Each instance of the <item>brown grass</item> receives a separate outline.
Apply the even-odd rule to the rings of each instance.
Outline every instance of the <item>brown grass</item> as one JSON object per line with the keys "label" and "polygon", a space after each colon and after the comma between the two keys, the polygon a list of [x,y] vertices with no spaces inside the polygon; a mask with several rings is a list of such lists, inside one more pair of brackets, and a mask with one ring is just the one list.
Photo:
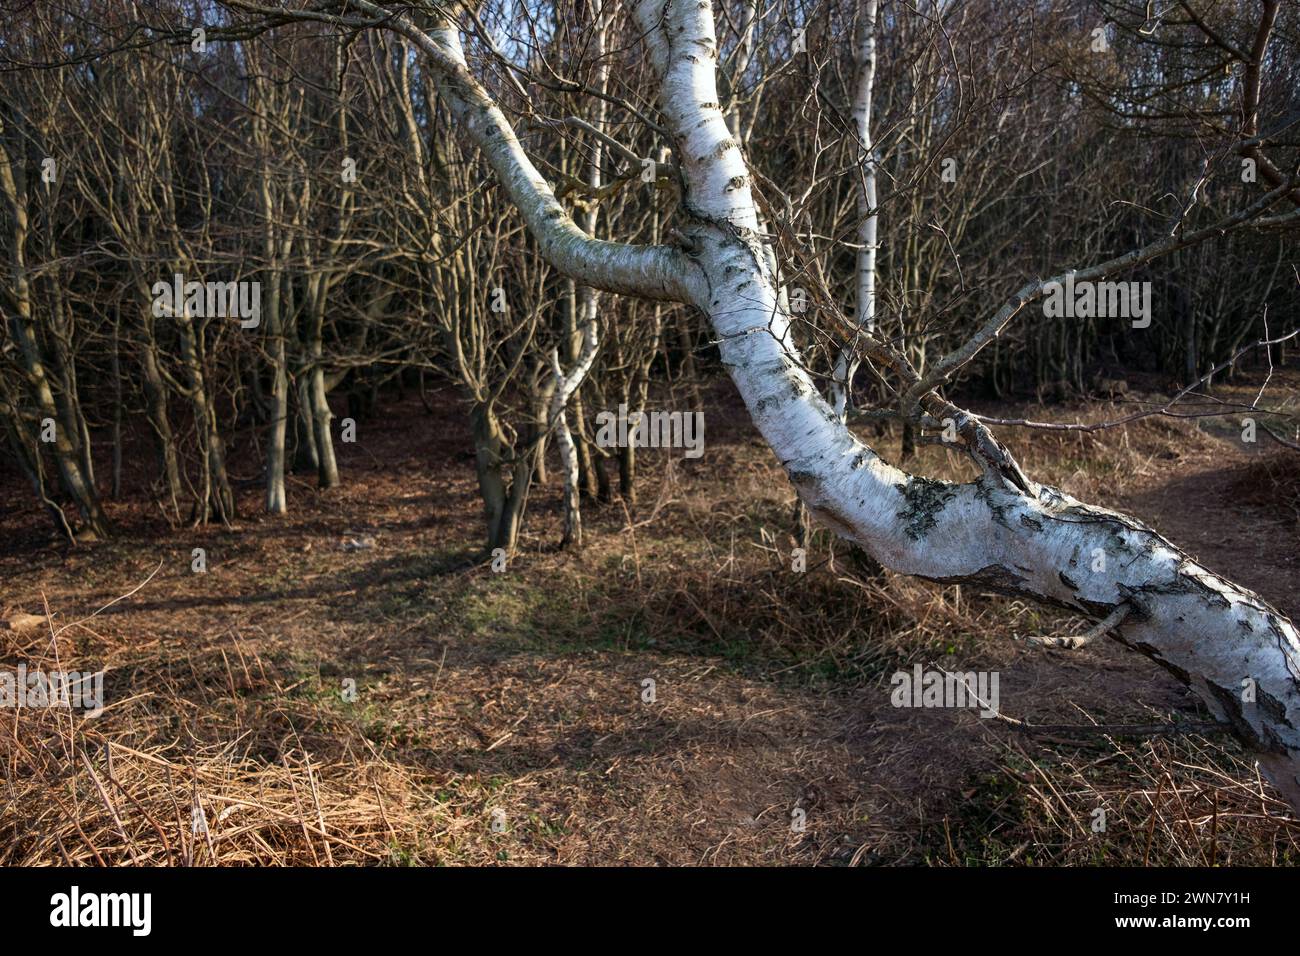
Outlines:
{"label": "brown grass", "polygon": [[[67,552],[40,541],[39,514],[0,515],[0,538],[25,544],[0,557],[7,606],[38,614],[48,598],[55,622],[41,632],[0,632],[3,665],[106,671],[107,712],[91,720],[59,710],[6,712],[0,739],[0,863],[289,865],[559,863],[933,864],[1295,864],[1300,828],[1229,739],[1201,729],[1206,716],[1187,692],[1147,661],[1104,644],[1073,653],[1033,650],[1019,637],[1076,630],[1083,622],[1007,599],[895,577],[865,581],[827,534],[815,535],[805,574],[791,573],[790,490],[725,390],[709,415],[709,453],[697,463],[646,457],[639,504],[588,507],[589,545],[579,553],[558,552],[558,488],[537,489],[523,552],[502,575],[477,562],[478,508],[454,401],[430,422],[412,402],[370,428],[364,450],[341,445],[346,487],[323,495],[297,482],[286,520],[262,519],[250,491],[236,529],[168,530],[129,504],[109,505],[120,534],[111,542]],[[1132,507],[1158,527],[1179,510],[1160,496],[1172,485],[1231,496],[1237,468],[1262,469],[1228,511],[1277,523],[1278,505],[1294,495],[1290,460],[1225,457],[1224,442],[1189,423],[1149,421],[1116,432],[1014,435],[1011,442],[1031,472],[1079,497]],[[1031,733],[966,712],[898,710],[889,706],[889,675],[914,663],[1001,672],[1003,712],[1056,730]],[[1280,564],[1245,582],[1277,601],[1297,590]],[[923,447],[917,468],[959,477],[968,466],[941,448]],[[375,535],[375,549],[347,552],[339,545],[348,529]],[[144,589],[93,617],[87,616],[142,581],[161,560],[163,569]],[[209,573],[190,573],[190,548],[207,548]],[[1116,409],[1090,405],[1049,414],[1106,416]],[[1220,532],[1253,540],[1259,529],[1226,523]],[[1092,832],[1095,809],[1106,809],[1106,831]],[[642,701],[644,680],[655,680],[656,701]],[[340,695],[346,680],[356,681],[355,702]],[[1168,733],[1128,732],[1140,723]]]}

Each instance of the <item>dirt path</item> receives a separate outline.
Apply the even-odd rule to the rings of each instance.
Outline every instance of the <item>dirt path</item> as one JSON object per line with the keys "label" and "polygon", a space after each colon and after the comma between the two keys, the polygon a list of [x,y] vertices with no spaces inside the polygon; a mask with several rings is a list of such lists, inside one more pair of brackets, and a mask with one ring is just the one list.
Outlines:
{"label": "dirt path", "polygon": [[[1251,449],[1227,438],[1214,438],[1210,447],[1184,453],[1157,484],[1120,496],[1120,506],[1152,525],[1207,567],[1254,590],[1294,620],[1300,619],[1300,515],[1284,500],[1268,492],[1270,477],[1261,457],[1272,454],[1275,448],[1260,446]],[[1278,466],[1284,467],[1289,460],[1283,452]]]}

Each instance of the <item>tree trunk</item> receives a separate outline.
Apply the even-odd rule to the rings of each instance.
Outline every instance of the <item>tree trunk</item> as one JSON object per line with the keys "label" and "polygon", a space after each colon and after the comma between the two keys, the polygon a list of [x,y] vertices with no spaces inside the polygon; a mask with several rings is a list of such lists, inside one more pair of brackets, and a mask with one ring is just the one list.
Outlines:
{"label": "tree trunk", "polygon": [[141,367],[145,395],[146,413],[154,439],[159,473],[170,508],[169,513],[164,503],[164,510],[173,521],[180,522],[180,501],[183,494],[178,457],[168,411],[168,389],[160,368],[158,349],[154,335],[154,323],[149,304],[145,302],[144,337],[141,347]]}
{"label": "tree trunk", "polygon": [[318,457],[318,484],[321,489],[329,489],[337,486],[340,480],[331,433],[333,415],[328,402],[323,369],[319,364],[315,364],[310,372],[309,389],[309,399],[311,403],[315,445]]}
{"label": "tree trunk", "polygon": [[[870,334],[875,329],[877,236],[877,164],[872,134],[871,116],[876,68],[876,35],[878,0],[865,0],[856,54],[857,82],[853,111],[862,186],[857,195],[858,223],[855,283],[857,309],[855,321],[861,333]],[[858,366],[857,341],[844,343],[837,357],[832,377],[832,392],[835,409],[842,421],[847,420],[853,379]]]}
{"label": "tree trunk", "polygon": [[287,351],[280,308],[279,275],[271,273],[267,315],[267,333],[272,376],[270,403],[270,427],[266,457],[265,510],[272,514],[284,514],[288,511],[285,481],[287,428],[289,413],[289,387],[287,371]]}
{"label": "tree trunk", "polygon": [[187,386],[199,442],[202,473],[201,493],[195,507],[194,520],[201,523],[213,518],[226,524],[235,517],[235,503],[226,468],[224,446],[203,368],[202,341],[203,329],[195,325],[193,318],[186,314],[180,317],[180,331],[182,359],[187,372]]}
{"label": "tree trunk", "polygon": [[296,390],[295,445],[294,468],[295,472],[318,471],[319,459],[315,437],[316,432],[313,413],[313,405],[310,395],[310,375],[303,369],[298,372]]}

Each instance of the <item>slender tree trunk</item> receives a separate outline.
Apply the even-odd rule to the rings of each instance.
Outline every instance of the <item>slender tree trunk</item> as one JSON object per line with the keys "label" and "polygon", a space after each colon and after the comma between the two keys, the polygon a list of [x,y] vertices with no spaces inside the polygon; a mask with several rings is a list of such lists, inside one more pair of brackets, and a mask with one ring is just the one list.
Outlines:
{"label": "slender tree trunk", "polygon": [[141,370],[143,379],[147,418],[151,426],[157,457],[159,473],[170,508],[169,516],[176,522],[180,522],[180,503],[183,493],[178,457],[168,411],[168,388],[160,369],[159,354],[154,334],[154,320],[145,304],[144,337],[141,347]]}
{"label": "slender tree trunk", "polygon": [[318,483],[321,490],[337,487],[340,482],[331,431],[334,416],[329,406],[323,368],[317,363],[310,372],[310,390],[309,395],[312,406],[312,419],[318,458]]}
{"label": "slender tree trunk", "polygon": [[[862,186],[857,197],[858,228],[855,279],[857,308],[856,323],[861,334],[870,335],[875,329],[877,236],[877,164],[872,134],[871,116],[876,65],[876,35],[878,0],[865,0],[856,53],[857,87],[853,111]],[[842,421],[847,419],[853,378],[859,364],[856,352],[856,342],[850,340],[838,353],[832,379],[833,404]]]}
{"label": "slender tree trunk", "polygon": [[[581,325],[567,336],[570,367],[566,373],[560,362],[558,351],[552,353],[554,388],[549,418],[560,452],[564,482],[564,519],[561,546],[582,545],[580,480],[582,473],[590,470],[590,458],[575,440],[567,421],[566,409],[571,403],[580,424],[583,412],[577,394],[595,359],[598,345],[597,330],[599,292],[585,284],[578,292]],[[609,65],[604,55],[608,22],[604,0],[594,0],[593,56],[597,65],[596,88],[603,94],[608,85]],[[587,183],[593,193],[601,187],[603,144],[599,138],[592,138],[587,168]],[[593,202],[585,209],[583,229],[587,235],[595,234],[598,214],[597,205]],[[599,130],[604,124],[607,113],[607,102],[602,97],[598,102],[595,126]],[[582,428],[579,423],[578,430],[580,443]]]}
{"label": "slender tree trunk", "polygon": [[285,482],[287,425],[289,416],[289,386],[287,370],[287,351],[280,305],[280,276],[274,272],[269,277],[270,290],[267,299],[267,333],[272,376],[270,403],[270,426],[266,456],[265,510],[272,514],[285,514],[287,510],[287,499]]}
{"label": "slender tree trunk", "polygon": [[484,503],[488,548],[505,547],[508,551],[514,542],[509,545],[502,542],[502,524],[507,506],[508,490],[502,474],[503,461],[506,444],[500,425],[491,406],[480,403],[473,405],[471,419],[476,460],[476,471],[481,497]]}
{"label": "slender tree trunk", "polygon": [[122,426],[123,394],[120,355],[120,302],[114,305],[114,318],[111,369],[114,392],[114,403],[112,432],[111,497],[116,500],[121,497],[122,465],[123,454],[122,445]]}
{"label": "slender tree trunk", "polygon": [[319,272],[311,277],[308,287],[308,348],[309,365],[305,397],[310,409],[319,488],[326,489],[335,487],[340,483],[332,436],[332,422],[334,417],[328,402],[323,356],[324,313],[326,305],[326,276]]}
{"label": "slender tree trunk", "polygon": [[193,318],[187,314],[180,316],[180,334],[182,361],[187,373],[187,386],[196,429],[199,439],[202,474],[200,498],[196,505],[193,521],[206,522],[210,517],[227,523],[235,517],[234,498],[226,470],[224,444],[221,436],[203,368],[203,358],[200,338],[203,330],[195,326]]}
{"label": "slender tree trunk", "polygon": [[6,400],[0,400],[0,423],[4,424],[5,434],[15,459],[31,485],[34,493],[49,515],[56,529],[71,543],[76,541],[76,536],[61,507],[49,497],[42,468],[39,446],[31,448],[27,447],[27,431],[16,408]]}
{"label": "slender tree trunk", "polygon": [[294,470],[298,472],[311,471],[318,471],[319,461],[314,420],[313,405],[310,394],[310,380],[308,371],[304,368],[299,368],[296,386],[295,445]]}

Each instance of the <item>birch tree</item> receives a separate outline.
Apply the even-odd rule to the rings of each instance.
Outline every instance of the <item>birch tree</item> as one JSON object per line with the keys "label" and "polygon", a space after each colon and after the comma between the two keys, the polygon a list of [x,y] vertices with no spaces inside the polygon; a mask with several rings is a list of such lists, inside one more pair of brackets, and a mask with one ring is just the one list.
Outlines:
{"label": "birch tree", "polygon": [[[888,463],[851,431],[822,396],[792,342],[791,325],[761,233],[754,181],[719,104],[715,67],[718,45],[711,3],[638,0],[634,11],[656,79],[660,120],[671,140],[683,188],[676,246],[644,246],[592,238],[567,215],[489,91],[469,70],[457,26],[442,8],[422,8],[419,22],[403,8],[355,0],[305,11],[227,0],[232,10],[319,19],[349,29],[382,28],[404,35],[421,51],[464,135],[482,151],[548,261],[579,282],[605,291],[692,304],[709,317],[725,365],[758,428],[816,520],[895,571],[941,582],[969,583],[1067,609],[1100,620],[1103,632],[1157,662],[1195,692],[1211,713],[1257,754],[1262,769],[1296,808],[1300,807],[1300,639],[1292,623],[1255,594],[1200,565],[1154,530],[1125,515],[1084,503],[1030,478],[979,418],[942,398],[941,386],[1046,293],[1049,280],[1031,279],[991,314],[976,334],[919,374],[890,343],[872,338],[864,351],[908,383],[899,411],[925,426],[947,421],[981,474],[961,484],[909,474]],[[1101,278],[1259,221],[1292,226],[1300,215],[1276,207],[1295,187],[1294,177],[1285,176],[1256,200],[1207,226],[1179,228],[1174,234],[1077,272],[1076,277]]]}
{"label": "birch tree", "polygon": [[[855,322],[862,333],[874,332],[876,299],[875,291],[878,226],[877,195],[877,162],[872,134],[872,107],[876,70],[876,36],[879,0],[864,0],[855,63],[857,72],[853,116],[861,179],[856,205],[859,218],[855,276],[856,309]],[[835,410],[842,420],[847,416],[853,378],[858,366],[855,344],[849,343],[839,351],[833,375],[832,390]]]}

